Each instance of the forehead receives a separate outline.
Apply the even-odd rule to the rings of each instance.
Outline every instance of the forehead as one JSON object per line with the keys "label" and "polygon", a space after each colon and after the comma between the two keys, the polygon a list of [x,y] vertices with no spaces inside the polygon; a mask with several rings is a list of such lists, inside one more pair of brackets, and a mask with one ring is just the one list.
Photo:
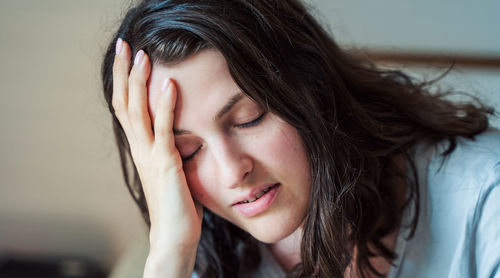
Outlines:
{"label": "forehead", "polygon": [[177,90],[177,98],[174,127],[177,128],[187,129],[198,122],[200,118],[212,118],[228,99],[240,90],[232,78],[227,67],[226,61],[220,52],[212,49],[208,49],[191,56],[185,60],[172,66],[156,64],[153,67],[149,82],[149,102],[151,113],[153,117],[156,113],[157,102],[161,92],[161,86],[166,78],[170,78],[174,80]]}

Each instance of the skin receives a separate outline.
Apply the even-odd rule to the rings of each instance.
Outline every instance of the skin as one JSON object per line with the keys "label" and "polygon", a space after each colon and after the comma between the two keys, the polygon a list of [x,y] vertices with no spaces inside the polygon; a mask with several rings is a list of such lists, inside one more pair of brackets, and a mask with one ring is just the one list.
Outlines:
{"label": "skin", "polygon": [[[289,235],[299,227],[305,215],[310,189],[310,182],[308,160],[301,140],[297,131],[291,126],[272,113],[264,111],[259,105],[244,95],[221,119],[214,119],[223,106],[235,95],[242,92],[232,79],[223,56],[215,50],[205,50],[172,67],[155,65],[152,70],[149,87],[151,112],[154,120],[161,89],[162,81],[169,78],[175,79],[178,97],[175,110],[174,129],[187,131],[183,134],[175,136],[175,142],[182,158],[187,157],[194,153],[192,159],[184,160],[183,167],[191,193],[203,206],[245,230],[262,242],[274,243]],[[247,195],[253,188],[281,183],[277,197],[269,209],[253,217],[244,217],[232,205],[241,196]]]}
{"label": "skin", "polygon": [[[298,133],[294,128],[274,114],[265,110],[242,93],[230,75],[225,60],[221,54],[214,50],[204,50],[173,66],[159,65],[152,66],[146,54],[138,51],[131,73],[126,74],[130,63],[130,47],[124,42],[118,41],[114,69],[114,81],[113,107],[130,143],[132,155],[143,185],[151,220],[150,241],[151,246],[143,277],[163,275],[170,277],[188,277],[193,269],[197,245],[201,234],[202,207],[210,210],[245,230],[261,241],[279,250],[287,250],[283,261],[297,263],[299,251],[289,242],[301,234],[301,227],[309,200],[311,185],[309,165],[305,149]],[[250,217],[243,215],[231,205],[254,189],[274,184],[280,184],[275,200],[267,210]],[[238,99],[221,117],[217,117],[223,107],[238,94],[242,94]]]}
{"label": "skin", "polygon": [[[273,113],[264,111],[260,106],[244,95],[220,118],[216,116],[225,105],[241,91],[229,74],[225,60],[219,52],[212,50],[205,50],[173,66],[151,65],[148,56],[141,51],[137,55],[129,76],[128,72],[131,54],[128,44],[119,40],[113,71],[113,107],[129,142],[133,158],[142,183],[150,215],[150,252],[145,266],[144,277],[189,277],[193,270],[197,246],[200,238],[203,207],[210,210],[245,230],[267,245],[283,268],[287,271],[300,262],[300,246],[303,222],[310,196],[311,182],[308,160],[303,144],[297,131]],[[252,217],[245,217],[231,206],[235,201],[257,187],[280,183],[277,196],[272,205],[265,211]],[[388,273],[391,264],[379,257],[374,257],[370,259],[378,272]],[[382,240],[390,248],[394,248],[397,236],[397,230]],[[394,188],[405,188],[403,179],[392,179]],[[394,163],[404,170],[405,160],[397,156]],[[398,192],[398,201],[402,205],[405,194],[405,190]]]}
{"label": "skin", "polygon": [[175,142],[172,134],[174,111],[176,96],[175,88],[172,83],[166,84],[161,97],[158,102],[157,118],[154,124],[154,133],[152,128],[147,106],[147,83],[151,69],[149,58],[145,55],[138,53],[129,77],[128,72],[131,54],[128,44],[118,39],[116,50],[116,55],[113,67],[113,94],[112,103],[115,113],[128,139],[133,159],[141,179],[150,215],[150,249],[144,270],[144,277],[190,277],[193,270],[196,254],[197,245],[201,234],[202,206],[193,200],[189,191],[183,170],[180,156],[175,146]]}

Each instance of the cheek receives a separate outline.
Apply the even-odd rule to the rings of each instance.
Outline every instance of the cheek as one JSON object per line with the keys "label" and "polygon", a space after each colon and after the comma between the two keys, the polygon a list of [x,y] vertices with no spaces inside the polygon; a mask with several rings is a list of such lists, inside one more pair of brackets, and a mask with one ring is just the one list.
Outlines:
{"label": "cheek", "polygon": [[279,119],[273,120],[273,128],[268,129],[274,131],[266,133],[266,138],[259,145],[260,150],[259,151],[264,157],[261,162],[273,168],[278,167],[283,171],[293,172],[299,170],[307,170],[305,169],[300,169],[308,166],[307,158],[302,141],[297,131],[291,126],[285,122]]}
{"label": "cheek", "polygon": [[216,188],[215,184],[210,183],[214,180],[209,178],[203,177],[200,173],[201,169],[197,167],[200,164],[191,164],[184,167],[186,178],[190,191],[194,199],[201,203],[204,207],[210,207],[210,204],[213,203],[213,196],[217,196]]}

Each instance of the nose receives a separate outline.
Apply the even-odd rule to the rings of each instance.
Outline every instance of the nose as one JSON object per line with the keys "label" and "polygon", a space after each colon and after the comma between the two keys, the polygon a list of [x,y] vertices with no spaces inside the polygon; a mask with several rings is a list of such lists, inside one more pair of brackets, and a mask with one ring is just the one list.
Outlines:
{"label": "nose", "polygon": [[213,153],[218,171],[219,181],[224,186],[231,189],[236,188],[244,184],[245,179],[247,179],[253,170],[254,162],[250,155],[242,148],[236,144],[232,144],[228,142],[223,142],[219,147],[214,149]]}

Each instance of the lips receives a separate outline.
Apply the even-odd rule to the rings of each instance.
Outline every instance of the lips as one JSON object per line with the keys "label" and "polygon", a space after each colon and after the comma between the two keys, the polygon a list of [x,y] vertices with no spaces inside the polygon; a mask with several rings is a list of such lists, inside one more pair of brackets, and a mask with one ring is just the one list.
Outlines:
{"label": "lips", "polygon": [[260,198],[271,189],[272,186],[270,186],[268,187],[256,194],[255,195],[255,196],[243,201],[239,202],[238,203],[238,204],[242,204],[249,203],[253,202]]}
{"label": "lips", "polygon": [[279,185],[277,184],[269,184],[263,186],[257,187],[251,190],[250,193],[243,195],[236,199],[237,200],[232,203],[232,207],[233,206],[240,203],[247,203],[252,202],[261,197],[270,190],[271,187]]}
{"label": "lips", "polygon": [[234,208],[241,214],[246,217],[251,217],[261,213],[268,209],[274,201],[278,193],[281,184],[275,184],[273,185],[260,187],[253,190],[248,194],[244,196],[239,198],[232,206]]}

